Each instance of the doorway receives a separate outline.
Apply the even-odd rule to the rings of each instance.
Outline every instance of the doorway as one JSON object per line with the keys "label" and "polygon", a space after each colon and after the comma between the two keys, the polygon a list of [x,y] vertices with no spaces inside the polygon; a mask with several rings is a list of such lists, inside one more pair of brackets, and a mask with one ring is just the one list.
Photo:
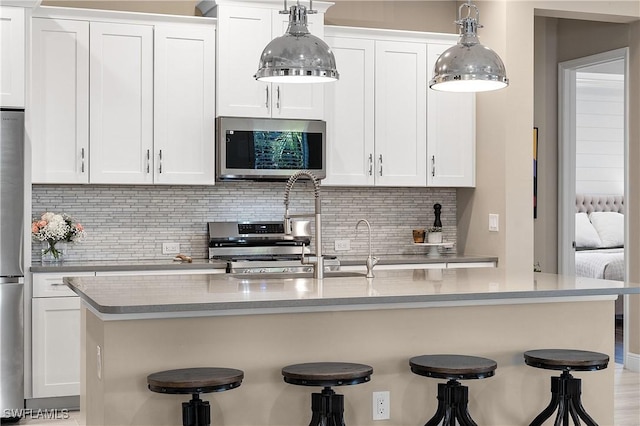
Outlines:
{"label": "doorway", "polygon": [[[628,165],[628,91],[626,82],[628,49],[624,48],[560,63],[558,72],[559,86],[559,135],[559,141],[558,246],[558,262],[559,274],[576,275],[575,258],[576,254],[575,241],[576,194],[603,195],[620,195],[627,199]],[[616,359],[625,362],[626,350],[628,337],[623,334],[622,341],[616,348]],[[623,314],[625,309],[624,302],[619,312],[622,317],[622,330],[628,329],[626,323],[628,316]],[[624,240],[629,242],[628,229],[628,216],[624,215]],[[625,256],[624,269],[624,278],[628,277],[628,262]]]}

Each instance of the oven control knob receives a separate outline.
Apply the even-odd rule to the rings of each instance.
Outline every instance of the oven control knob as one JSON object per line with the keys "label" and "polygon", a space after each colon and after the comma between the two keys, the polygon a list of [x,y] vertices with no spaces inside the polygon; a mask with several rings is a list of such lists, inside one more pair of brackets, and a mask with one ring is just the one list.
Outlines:
{"label": "oven control knob", "polygon": [[267,271],[267,270],[263,268],[259,270],[259,273],[266,273]]}

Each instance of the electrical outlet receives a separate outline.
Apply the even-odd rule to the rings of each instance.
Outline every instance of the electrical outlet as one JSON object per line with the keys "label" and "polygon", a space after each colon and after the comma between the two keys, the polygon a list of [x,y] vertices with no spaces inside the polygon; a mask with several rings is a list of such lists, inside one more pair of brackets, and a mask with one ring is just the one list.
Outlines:
{"label": "electrical outlet", "polygon": [[335,251],[349,251],[350,249],[350,240],[346,239],[344,240],[335,240],[334,247]]}
{"label": "electrical outlet", "polygon": [[178,254],[180,251],[180,245],[181,244],[177,243],[165,242],[167,243],[162,243],[162,254]]}
{"label": "electrical outlet", "polygon": [[386,420],[390,419],[390,391],[381,391],[379,392],[373,392],[373,420]]}

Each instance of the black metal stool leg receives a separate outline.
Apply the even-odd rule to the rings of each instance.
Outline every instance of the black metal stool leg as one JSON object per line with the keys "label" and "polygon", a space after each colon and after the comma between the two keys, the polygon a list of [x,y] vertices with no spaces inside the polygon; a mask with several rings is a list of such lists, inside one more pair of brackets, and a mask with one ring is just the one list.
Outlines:
{"label": "black metal stool leg", "polygon": [[191,401],[182,403],[182,410],[183,426],[210,426],[210,405],[208,401],[203,401],[199,398],[199,394],[193,394]]}
{"label": "black metal stool leg", "polygon": [[454,394],[453,402],[455,411],[455,417],[459,422],[460,426],[478,426],[471,417],[468,411],[468,388],[465,386],[458,386],[451,389]]}
{"label": "black metal stool leg", "polygon": [[551,400],[549,404],[530,424],[530,426],[541,426],[555,411],[558,407],[561,399],[560,394],[561,393],[560,388],[561,386],[559,377],[551,377],[551,390],[552,396]]}
{"label": "black metal stool leg", "polygon": [[438,389],[437,396],[438,404],[436,412],[432,418],[428,420],[425,426],[438,426],[445,416],[446,412],[446,389],[447,387],[445,383],[438,383]]}
{"label": "black metal stool leg", "polygon": [[568,371],[564,371],[560,377],[552,377],[551,387],[552,399],[547,408],[534,419],[530,426],[541,426],[553,413],[557,409],[557,414],[555,419],[554,426],[569,426],[569,417],[573,421],[574,425],[580,425],[580,418],[584,421],[586,426],[599,426],[586,412],[581,401],[581,379],[574,378]]}
{"label": "black metal stool leg", "polygon": [[329,425],[336,426],[345,426],[344,417],[344,396],[339,394],[332,395],[330,400],[331,404],[330,405],[331,417],[332,421]]}
{"label": "black metal stool leg", "polygon": [[424,426],[436,426],[441,424],[444,426],[455,426],[457,421],[460,426],[478,426],[471,417],[468,411],[468,387],[461,385],[457,380],[449,380],[446,384],[442,383],[438,383],[438,406],[435,414]]}
{"label": "black metal stool leg", "polygon": [[325,387],[321,393],[312,393],[312,418],[309,426],[344,426],[343,414],[344,408],[343,395],[338,395],[329,387]]}
{"label": "black metal stool leg", "polygon": [[578,416],[584,421],[586,426],[598,426],[594,419],[587,414],[581,402],[581,379],[573,378],[570,374],[567,380],[567,398],[568,398],[573,419],[575,424],[579,424]]}

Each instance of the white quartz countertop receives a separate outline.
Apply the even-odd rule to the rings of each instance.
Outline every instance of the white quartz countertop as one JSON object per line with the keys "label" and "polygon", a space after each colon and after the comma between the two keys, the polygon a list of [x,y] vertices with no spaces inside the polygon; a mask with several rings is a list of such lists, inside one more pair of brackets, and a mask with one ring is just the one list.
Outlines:
{"label": "white quartz countertop", "polygon": [[438,306],[463,306],[473,304],[507,304],[598,297],[640,293],[640,286],[623,282],[529,272],[517,274],[494,268],[470,268],[466,269],[405,270],[377,271],[374,279],[354,274],[337,278],[328,273],[323,281],[305,277],[274,277],[270,275],[254,275],[214,274],[159,276],[151,275],[94,277],[66,277],[65,281],[95,313],[124,320],[126,315],[158,317],[252,314],[263,313],[404,308]]}

